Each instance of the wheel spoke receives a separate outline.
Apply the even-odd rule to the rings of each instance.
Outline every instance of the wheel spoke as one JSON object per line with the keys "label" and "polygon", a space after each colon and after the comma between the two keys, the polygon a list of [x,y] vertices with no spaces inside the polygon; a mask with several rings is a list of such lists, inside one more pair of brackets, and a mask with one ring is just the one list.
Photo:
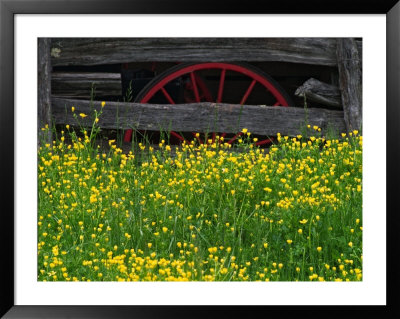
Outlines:
{"label": "wheel spoke", "polygon": [[251,92],[254,87],[255,83],[256,85],[256,81],[254,78],[253,80],[249,86],[242,99],[240,103],[241,105],[245,105],[244,104],[246,101]]}
{"label": "wheel spoke", "polygon": [[202,79],[201,77],[196,74],[195,75],[196,83],[199,89],[199,92],[202,92],[202,96],[200,97],[203,97],[205,101],[209,102],[213,102],[214,100],[209,89],[208,88],[206,84]]}
{"label": "wheel spoke", "polygon": [[237,134],[231,139],[226,143],[230,144],[233,143],[239,136],[243,135],[243,132],[240,132]]}
{"label": "wheel spoke", "polygon": [[282,104],[278,101],[272,106],[278,106]]}
{"label": "wheel spoke", "polygon": [[131,129],[129,129],[125,131],[124,138],[124,142],[131,142],[133,130]]}
{"label": "wheel spoke", "polygon": [[196,81],[194,72],[190,72],[190,76],[192,83],[195,96],[196,102],[200,102],[199,92],[198,89]]}
{"label": "wheel spoke", "polygon": [[178,138],[179,140],[184,141],[185,139],[180,135],[173,131],[171,131],[170,134]]}
{"label": "wheel spoke", "polygon": [[175,103],[171,97],[165,89],[166,88],[162,87],[161,90],[162,91],[164,95],[167,99],[170,104],[175,104]]}
{"label": "wheel spoke", "polygon": [[217,101],[215,102],[219,103],[221,102],[223,93],[225,79],[226,69],[222,69],[220,80],[218,92]]}
{"label": "wheel spoke", "polygon": [[272,143],[273,139],[271,138],[272,139],[268,139],[260,141],[255,143],[255,145],[261,145],[268,144]]}
{"label": "wheel spoke", "polygon": [[212,144],[215,142],[216,134],[214,131],[212,134]]}

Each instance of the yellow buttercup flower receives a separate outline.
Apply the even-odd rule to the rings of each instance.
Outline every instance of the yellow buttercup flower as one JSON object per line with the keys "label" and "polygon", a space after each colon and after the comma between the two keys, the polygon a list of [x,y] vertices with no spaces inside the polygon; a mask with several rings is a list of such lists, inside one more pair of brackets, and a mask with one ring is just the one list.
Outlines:
{"label": "yellow buttercup flower", "polygon": [[[101,118],[100,100],[92,114],[86,108],[68,113],[76,118],[84,110],[91,121],[81,129],[73,125],[63,133],[61,127],[54,143],[45,144],[38,150],[37,184],[39,196],[37,226],[38,281],[233,281],[300,281],[309,279],[313,281],[362,281],[362,246],[360,241],[362,221],[362,192],[357,191],[362,184],[362,137],[357,135],[329,139],[296,135],[286,136],[267,150],[254,145],[255,139],[246,137],[248,130],[244,129],[240,151],[236,150],[234,145],[218,143],[218,134],[209,145],[201,132],[198,141],[190,133],[184,135],[192,141],[171,147],[166,135],[160,134],[159,149],[136,134],[131,150],[118,148],[115,140],[101,141],[101,148],[96,148],[96,136],[100,129],[95,123]],[[350,201],[352,205],[351,218],[342,218]],[[345,242],[336,239],[342,235],[346,238]],[[111,139],[120,135],[112,133]]]}

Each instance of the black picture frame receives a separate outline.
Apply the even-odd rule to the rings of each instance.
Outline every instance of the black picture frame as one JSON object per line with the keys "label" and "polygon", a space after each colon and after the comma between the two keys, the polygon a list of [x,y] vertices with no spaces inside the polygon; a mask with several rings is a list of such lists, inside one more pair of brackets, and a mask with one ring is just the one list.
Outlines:
{"label": "black picture frame", "polygon": [[[51,1],[35,0],[0,0],[0,149],[2,153],[0,157],[0,177],[3,187],[1,193],[1,244],[1,305],[0,314],[6,318],[122,318],[137,317],[141,318],[166,317],[205,317],[211,315],[226,317],[232,315],[244,317],[253,316],[258,312],[262,315],[278,315],[313,316],[318,314],[339,317],[351,317],[365,315],[388,318],[399,316],[398,298],[399,276],[395,272],[395,258],[399,240],[395,233],[397,225],[398,203],[396,196],[399,173],[398,164],[400,160],[398,142],[400,130],[399,120],[400,92],[400,4],[397,0],[386,1],[378,0],[353,0],[297,1],[287,0],[258,2],[250,0],[240,2],[233,0],[227,2],[219,1],[186,1],[136,0],[132,1],[116,0],[84,0],[80,1],[56,0]],[[117,14],[122,13],[129,14],[269,14],[385,14],[387,21],[387,107],[386,155],[387,197],[386,209],[387,227],[387,278],[381,278],[387,282],[387,302],[386,306],[268,306],[239,306],[235,307],[219,306],[31,306],[15,305],[14,274],[14,185],[15,164],[14,145],[14,20],[15,14]]]}

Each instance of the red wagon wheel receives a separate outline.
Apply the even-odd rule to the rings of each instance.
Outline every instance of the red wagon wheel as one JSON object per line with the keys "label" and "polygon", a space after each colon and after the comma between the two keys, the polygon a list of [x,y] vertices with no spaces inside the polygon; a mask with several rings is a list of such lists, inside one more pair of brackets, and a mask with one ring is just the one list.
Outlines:
{"label": "red wagon wheel", "polygon": [[[167,103],[171,104],[197,102],[202,102],[231,103],[245,105],[258,104],[278,106],[285,106],[294,105],[291,99],[279,85],[276,81],[262,71],[255,67],[244,63],[230,63],[210,62],[208,63],[185,63],[179,64],[167,70],[150,81],[138,94],[134,102],[141,103],[151,103],[152,98],[157,94],[163,96]],[[183,101],[175,100],[166,89],[166,85],[179,79],[183,82],[186,89]],[[227,143],[232,143],[243,133],[230,135],[223,132],[220,136],[224,138]],[[124,141],[129,142],[132,137],[132,130],[127,130],[124,137]],[[175,132],[170,132],[171,135],[184,142],[185,137]],[[270,143],[271,139],[262,139],[255,144],[260,145]],[[212,141],[214,141],[216,133],[213,132]],[[230,87],[229,94],[223,94]],[[207,140],[207,135],[203,137]],[[201,143],[202,139],[198,137]],[[191,133],[195,136],[196,133]]]}

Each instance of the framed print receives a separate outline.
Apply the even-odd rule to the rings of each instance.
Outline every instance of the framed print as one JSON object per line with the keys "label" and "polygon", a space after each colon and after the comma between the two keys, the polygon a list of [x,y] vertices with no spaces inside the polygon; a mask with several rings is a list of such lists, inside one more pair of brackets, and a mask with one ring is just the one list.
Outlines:
{"label": "framed print", "polygon": [[400,10],[398,1],[327,1],[317,6],[313,1],[283,1],[262,6],[254,3],[224,5],[206,1],[201,3],[142,1],[0,1],[1,30],[0,119],[2,155],[3,204],[2,313],[5,318],[112,317],[205,316],[211,313],[248,315],[257,312],[304,315],[312,311],[330,312],[340,315],[367,313],[390,317],[399,313],[395,298],[398,280],[394,272],[396,189],[398,155]]}

